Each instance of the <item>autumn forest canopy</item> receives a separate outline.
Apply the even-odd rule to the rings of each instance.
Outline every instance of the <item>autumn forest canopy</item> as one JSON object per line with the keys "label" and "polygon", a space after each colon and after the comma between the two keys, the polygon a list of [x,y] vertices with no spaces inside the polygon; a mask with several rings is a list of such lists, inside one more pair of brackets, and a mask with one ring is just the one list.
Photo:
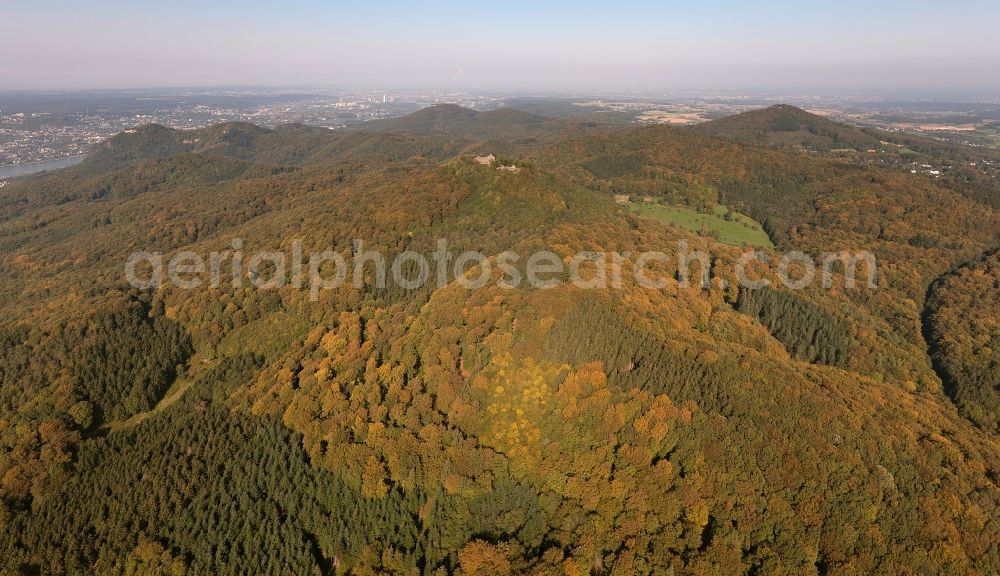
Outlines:
{"label": "autumn forest canopy", "polygon": [[[439,104],[404,117],[343,129],[227,123],[187,132],[149,124],[99,143],[78,166],[11,180],[0,193],[0,574],[581,574],[997,574],[1000,561],[1000,180],[978,168],[1000,152],[835,123],[789,106],[772,107],[691,127],[639,126],[602,113],[553,118],[510,107],[486,112]],[[430,253],[441,237],[457,252],[550,251],[567,260],[582,250],[634,255],[684,245],[712,256],[711,287],[673,281],[654,291],[626,276],[619,288],[588,291],[564,282],[553,288],[380,285],[371,274],[311,298],[308,290],[232,284],[135,288],[122,273],[131,252],[227,251],[236,237],[246,253],[291,246],[351,256],[357,239],[389,258],[410,250]],[[865,250],[878,260],[878,287],[849,286],[840,267],[830,286],[744,288],[732,276],[740,257],[753,248],[773,257],[753,260],[754,277],[774,279],[780,254]],[[902,169],[890,155],[916,152],[955,168],[937,177]],[[648,267],[651,276],[674,280],[686,273],[669,258]]]}

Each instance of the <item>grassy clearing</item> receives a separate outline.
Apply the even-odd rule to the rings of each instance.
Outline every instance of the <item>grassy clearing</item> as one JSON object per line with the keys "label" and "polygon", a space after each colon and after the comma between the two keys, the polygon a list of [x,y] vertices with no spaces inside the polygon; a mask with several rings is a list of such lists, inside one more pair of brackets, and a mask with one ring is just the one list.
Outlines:
{"label": "grassy clearing", "polygon": [[262,355],[266,357],[272,357],[291,346],[296,340],[304,337],[311,326],[307,320],[296,315],[284,311],[280,311],[265,316],[236,329],[227,334],[219,345],[217,353],[221,356],[235,356],[242,353],[253,353]]}
{"label": "grassy clearing", "polygon": [[135,427],[154,415],[158,414],[179,400],[193,385],[195,378],[195,371],[211,367],[214,363],[197,354],[190,359],[191,372],[181,376],[174,382],[155,406],[147,411],[136,414],[127,419],[123,420],[108,422],[102,425],[98,429],[100,433],[117,432]]}
{"label": "grassy clearing", "polygon": [[640,216],[650,218],[660,222],[676,226],[696,233],[706,230],[717,235],[719,242],[734,245],[773,248],[773,244],[760,223],[745,215],[733,212],[729,221],[724,217],[728,210],[724,206],[716,205],[712,214],[702,214],[691,208],[680,206],[669,206],[654,204],[630,203],[631,209]]}
{"label": "grassy clearing", "polygon": [[[307,320],[280,310],[230,332],[218,347],[218,353],[224,356],[235,356],[241,353],[250,352],[272,357],[306,335],[310,326]],[[197,353],[190,361],[188,373],[181,376],[173,383],[155,407],[148,411],[137,414],[125,420],[109,422],[101,426],[101,431],[106,432],[120,431],[137,426],[152,416],[161,412],[181,398],[190,388],[196,379],[199,370],[204,370],[216,365],[216,361]]]}

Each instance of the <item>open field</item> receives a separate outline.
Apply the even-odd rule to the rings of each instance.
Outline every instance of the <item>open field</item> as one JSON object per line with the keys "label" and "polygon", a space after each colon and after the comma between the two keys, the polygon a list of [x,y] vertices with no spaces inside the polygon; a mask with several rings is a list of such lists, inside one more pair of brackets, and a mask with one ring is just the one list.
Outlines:
{"label": "open field", "polygon": [[697,112],[674,112],[662,110],[650,110],[642,113],[636,120],[643,122],[678,125],[697,123],[707,120],[703,115]]}
{"label": "open field", "polygon": [[969,123],[963,124],[931,123],[916,124],[910,123],[897,123],[890,126],[894,128],[904,130],[917,130],[930,132],[941,131],[968,132],[975,131],[980,127],[976,124]]}
{"label": "open field", "polygon": [[712,214],[705,214],[684,206],[669,206],[654,204],[631,203],[630,208],[640,216],[649,218],[694,232],[699,232],[706,229],[717,234],[719,242],[734,245],[772,248],[774,245],[759,223],[746,215],[733,212],[730,221],[725,218],[728,208],[717,204]]}

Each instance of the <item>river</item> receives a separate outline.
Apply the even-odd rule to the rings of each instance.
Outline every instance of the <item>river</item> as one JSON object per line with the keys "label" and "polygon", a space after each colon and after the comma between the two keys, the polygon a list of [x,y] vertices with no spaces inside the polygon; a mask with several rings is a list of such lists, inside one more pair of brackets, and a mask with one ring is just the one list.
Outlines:
{"label": "river", "polygon": [[42,161],[4,166],[0,166],[0,180],[23,176],[49,170],[53,170],[72,166],[78,164],[84,160],[85,156],[73,156]]}

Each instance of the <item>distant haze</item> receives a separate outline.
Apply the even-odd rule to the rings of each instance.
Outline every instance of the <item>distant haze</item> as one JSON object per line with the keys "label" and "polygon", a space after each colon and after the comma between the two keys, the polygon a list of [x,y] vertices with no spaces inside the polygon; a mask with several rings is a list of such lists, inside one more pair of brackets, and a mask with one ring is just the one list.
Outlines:
{"label": "distant haze", "polygon": [[822,89],[877,92],[924,91],[1000,91],[1000,6],[996,0],[942,3],[922,0],[871,2],[589,2],[426,2],[421,6],[392,2],[145,1],[97,0],[88,2],[7,0],[0,11],[0,90],[230,85],[324,85],[556,91],[722,89]]}

